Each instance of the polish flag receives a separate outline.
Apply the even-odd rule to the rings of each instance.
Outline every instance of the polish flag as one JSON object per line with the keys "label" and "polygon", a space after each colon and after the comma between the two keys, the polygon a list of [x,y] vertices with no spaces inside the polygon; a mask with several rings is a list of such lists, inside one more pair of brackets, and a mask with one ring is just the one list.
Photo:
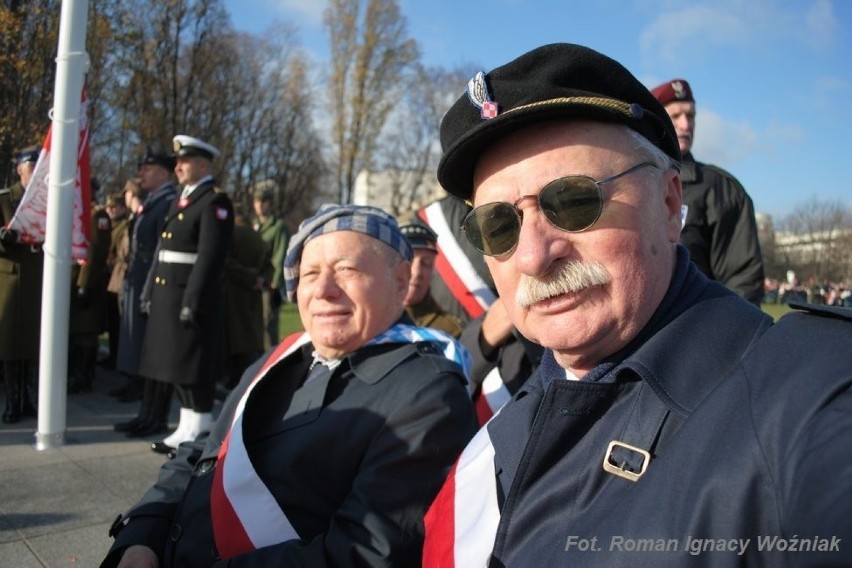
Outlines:
{"label": "polish flag", "polygon": [[[45,240],[47,221],[47,212],[52,126],[48,130],[31,180],[26,188],[21,202],[8,226],[18,232],[20,242],[27,244],[42,244]],[[74,193],[71,253],[74,260],[84,260],[87,256],[89,227],[91,208],[90,166],[88,105],[85,89],[82,94],[77,155],[77,166]]]}
{"label": "polish flag", "polygon": [[426,532],[422,567],[427,568],[475,568],[487,566],[494,544],[500,517],[497,499],[494,459],[495,451],[489,437],[487,427],[482,427],[462,453],[424,518]]}

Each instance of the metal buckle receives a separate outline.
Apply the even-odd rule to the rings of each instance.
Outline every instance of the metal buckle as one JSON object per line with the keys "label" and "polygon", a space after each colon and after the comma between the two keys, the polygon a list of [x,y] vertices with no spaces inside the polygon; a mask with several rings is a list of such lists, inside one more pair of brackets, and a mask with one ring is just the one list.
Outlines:
{"label": "metal buckle", "polygon": [[[644,474],[647,469],[651,456],[649,452],[643,449],[617,440],[613,440],[609,444],[603,462],[603,470],[612,474],[630,481],[635,482]],[[617,464],[611,460],[612,452],[618,447],[638,453],[644,457],[643,462],[641,466],[640,471],[636,472],[626,469],[626,463]]]}

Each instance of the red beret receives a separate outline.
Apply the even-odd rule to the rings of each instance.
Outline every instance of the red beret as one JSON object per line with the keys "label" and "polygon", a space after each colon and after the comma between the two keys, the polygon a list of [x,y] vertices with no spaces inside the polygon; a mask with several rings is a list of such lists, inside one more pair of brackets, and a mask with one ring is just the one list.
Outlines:
{"label": "red beret", "polygon": [[654,88],[651,92],[658,100],[663,105],[676,101],[684,101],[695,102],[691,89],[687,81],[683,79],[673,79],[662,84]]}

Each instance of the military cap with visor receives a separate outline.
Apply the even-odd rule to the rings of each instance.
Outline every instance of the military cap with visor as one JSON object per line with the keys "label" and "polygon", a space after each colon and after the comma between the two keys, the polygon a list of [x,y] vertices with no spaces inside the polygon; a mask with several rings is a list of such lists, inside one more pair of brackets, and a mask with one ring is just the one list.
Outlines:
{"label": "military cap with visor", "polygon": [[413,249],[423,249],[437,251],[437,241],[438,237],[437,233],[428,226],[419,222],[414,222],[400,226],[399,230],[408,241]]}
{"label": "military cap with visor", "polygon": [[139,160],[137,166],[141,168],[144,165],[156,165],[170,171],[174,169],[175,165],[175,157],[165,152],[154,151],[151,146],[147,146],[146,152]]}
{"label": "military cap with visor", "polygon": [[440,131],[443,153],[437,172],[438,181],[451,195],[470,200],[472,193],[474,168],[481,153],[497,140],[519,129],[535,123],[559,119],[572,118],[624,124],[648,139],[676,161],[680,163],[681,156],[674,128],[664,108],[644,85],[618,62],[592,49],[575,44],[559,43],[539,47],[488,73],[481,72],[469,81],[466,93],[460,97],[443,118]]}
{"label": "military cap with visor", "polygon": [[175,158],[186,157],[201,157],[212,160],[220,154],[220,150],[211,144],[200,139],[186,135],[176,135],[173,139],[173,147]]}
{"label": "military cap with visor", "polygon": [[36,163],[39,157],[41,148],[35,145],[31,145],[21,149],[15,152],[14,157],[14,161],[15,165],[29,162],[32,163]]}

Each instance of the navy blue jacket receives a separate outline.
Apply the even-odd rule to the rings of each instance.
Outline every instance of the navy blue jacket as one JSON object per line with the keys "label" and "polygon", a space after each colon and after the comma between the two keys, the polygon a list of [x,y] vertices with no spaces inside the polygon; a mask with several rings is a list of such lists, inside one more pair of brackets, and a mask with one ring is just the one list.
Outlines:
{"label": "navy blue jacket", "polygon": [[[850,566],[852,555],[852,312],[838,308],[815,308],[785,316],[776,324],[758,309],[698,272],[681,251],[675,283],[651,323],[634,343],[592,372],[591,381],[568,381],[548,351],[538,371],[487,428],[496,452],[495,463],[501,516],[490,566],[674,567],[795,566]],[[613,439],[651,451],[647,469],[635,482],[604,470],[604,458]],[[641,454],[620,448],[609,461],[632,472],[641,471]]]}

